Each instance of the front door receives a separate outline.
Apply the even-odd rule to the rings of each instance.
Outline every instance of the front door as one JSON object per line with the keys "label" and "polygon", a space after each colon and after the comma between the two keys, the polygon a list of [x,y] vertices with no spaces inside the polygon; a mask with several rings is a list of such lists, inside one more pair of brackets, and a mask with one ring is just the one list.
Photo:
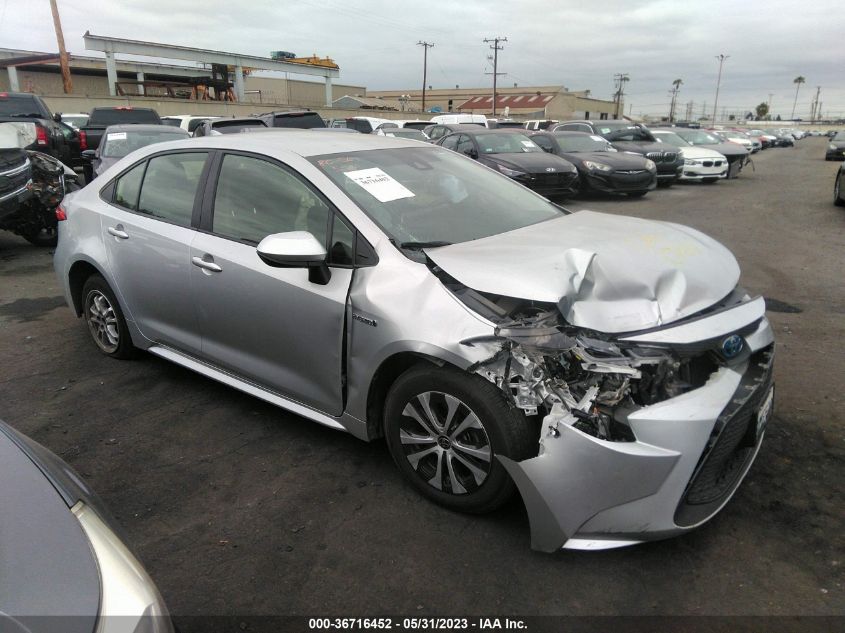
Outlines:
{"label": "front door", "polygon": [[198,232],[191,246],[192,284],[202,337],[202,355],[211,362],[271,390],[334,416],[343,413],[342,384],[344,330],[347,296],[353,272],[351,268],[334,268],[326,285],[311,282],[306,268],[274,268],[264,263],[257,255],[256,246],[266,235],[291,231],[309,231],[324,245],[333,213],[328,203],[291,169],[263,158],[238,154],[225,154],[222,160],[210,211],[210,232]]}

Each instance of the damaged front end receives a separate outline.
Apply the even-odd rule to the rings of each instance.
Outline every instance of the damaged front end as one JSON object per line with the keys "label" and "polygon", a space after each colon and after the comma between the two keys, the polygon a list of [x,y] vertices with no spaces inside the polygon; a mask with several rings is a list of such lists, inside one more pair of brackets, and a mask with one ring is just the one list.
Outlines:
{"label": "damaged front end", "polygon": [[[515,407],[541,421],[537,456],[518,462],[499,456],[518,487],[528,510],[532,532],[532,548],[550,552],[562,547],[583,548],[615,547],[678,533],[694,526],[677,518],[687,499],[685,491],[694,487],[702,469],[716,482],[704,505],[683,515],[698,517],[696,525],[719,511],[739,484],[758,448],[765,422],[729,431],[740,438],[728,446],[721,440],[720,456],[707,459],[727,423],[718,424],[730,402],[751,392],[759,403],[771,385],[771,332],[763,315],[763,299],[752,300],[739,288],[696,318],[634,334],[608,334],[567,324],[559,306],[490,295],[467,288],[436,267],[432,270],[461,301],[496,325],[493,336],[463,341],[465,345],[490,347],[490,356],[469,369],[497,385]],[[742,384],[750,365],[766,365],[755,384]],[[740,445],[753,448],[738,461]]]}

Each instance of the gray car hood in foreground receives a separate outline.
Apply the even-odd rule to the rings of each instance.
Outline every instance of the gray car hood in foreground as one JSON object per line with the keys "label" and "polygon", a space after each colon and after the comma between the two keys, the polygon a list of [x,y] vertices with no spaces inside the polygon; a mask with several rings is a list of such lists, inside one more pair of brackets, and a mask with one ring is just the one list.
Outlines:
{"label": "gray car hood in foreground", "polygon": [[469,242],[425,250],[426,255],[449,275],[465,285],[481,292],[556,304],[569,324],[608,333],[628,332],[655,327],[690,316],[718,302],[733,290],[739,279],[739,267],[733,255],[722,245],[696,230],[676,224],[585,211],[581,211],[513,231]]}

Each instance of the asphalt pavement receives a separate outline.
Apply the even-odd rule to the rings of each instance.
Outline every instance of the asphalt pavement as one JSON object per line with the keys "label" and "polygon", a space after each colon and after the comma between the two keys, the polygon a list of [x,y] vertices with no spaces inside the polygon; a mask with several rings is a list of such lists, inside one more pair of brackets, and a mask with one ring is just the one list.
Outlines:
{"label": "asphalt pavement", "polygon": [[760,453],[743,486],[719,516],[698,530],[678,538],[615,551],[541,554],[530,551],[527,517],[519,501],[484,517],[458,515],[428,502],[402,481],[382,442],[368,444],[300,418],[148,354],[133,361],[112,361],[98,353],[84,325],[64,304],[49,250],[36,248],[9,233],[0,232],[0,418],[49,447],[76,468],[102,497],[160,589],[172,612],[178,615],[329,615],[568,614],[845,615],[842,572],[845,559],[843,483],[845,372],[845,211],[832,204],[833,178],[839,164],[823,161],[825,138],[807,138],[790,148],[764,150],[737,180],[657,190],[640,199],[591,198],[572,201],[566,206],[679,222],[700,229],[727,245],[739,257],[744,287],[768,298],[776,340],[776,410]]}

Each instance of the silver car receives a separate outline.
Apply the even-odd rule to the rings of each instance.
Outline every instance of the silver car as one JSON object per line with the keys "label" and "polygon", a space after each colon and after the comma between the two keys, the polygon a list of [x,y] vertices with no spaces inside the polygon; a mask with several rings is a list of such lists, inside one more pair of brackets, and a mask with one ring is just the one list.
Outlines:
{"label": "silver car", "polygon": [[383,436],[400,471],[423,495],[450,508],[475,513],[493,510],[518,489],[530,517],[532,546],[543,551],[616,547],[683,533],[710,519],[726,504],[752,464],[772,411],[773,338],[762,297],[753,297],[737,286],[740,268],[731,253],[708,236],[679,225],[585,211],[571,213],[477,162],[437,146],[374,135],[330,135],[292,131],[196,139],[150,146],[128,156],[63,203],[55,268],[71,308],[84,319],[99,350],[118,359],[142,349],[322,424],[368,441]]}

